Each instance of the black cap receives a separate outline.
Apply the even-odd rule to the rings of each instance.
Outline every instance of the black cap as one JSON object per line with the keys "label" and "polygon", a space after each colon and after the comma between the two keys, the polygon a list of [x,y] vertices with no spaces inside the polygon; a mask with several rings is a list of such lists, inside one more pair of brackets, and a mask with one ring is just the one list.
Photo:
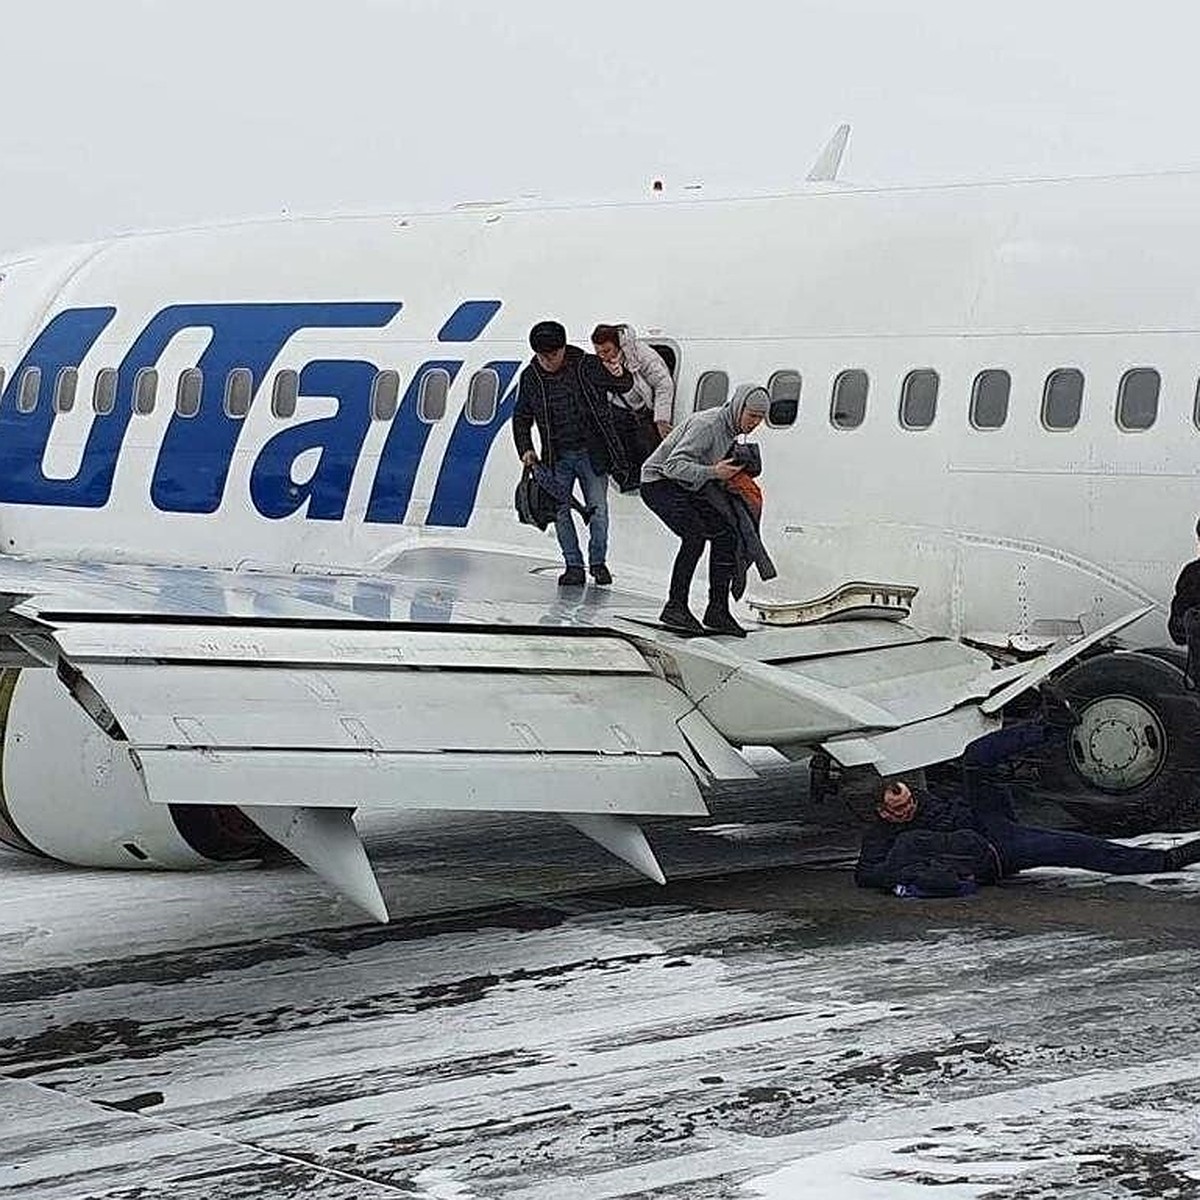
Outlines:
{"label": "black cap", "polygon": [[538,322],[530,329],[529,340],[531,348],[538,353],[551,353],[565,347],[566,343],[566,331],[563,325],[555,321],[547,320]]}

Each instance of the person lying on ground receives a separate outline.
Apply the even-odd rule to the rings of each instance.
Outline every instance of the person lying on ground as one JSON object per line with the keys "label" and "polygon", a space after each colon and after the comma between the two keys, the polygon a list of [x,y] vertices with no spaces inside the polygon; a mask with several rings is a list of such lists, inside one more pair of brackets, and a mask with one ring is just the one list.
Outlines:
{"label": "person lying on ground", "polygon": [[941,796],[911,786],[901,778],[883,781],[874,818],[863,834],[855,875],[857,885],[914,896],[949,896],[969,894],[979,886],[995,884],[1026,869],[1046,866],[1079,868],[1109,874],[1148,874],[1179,871],[1200,861],[1200,836],[1167,849],[1127,846],[1087,834],[1029,826],[1018,822],[1008,788],[977,789],[973,804],[959,795]]}

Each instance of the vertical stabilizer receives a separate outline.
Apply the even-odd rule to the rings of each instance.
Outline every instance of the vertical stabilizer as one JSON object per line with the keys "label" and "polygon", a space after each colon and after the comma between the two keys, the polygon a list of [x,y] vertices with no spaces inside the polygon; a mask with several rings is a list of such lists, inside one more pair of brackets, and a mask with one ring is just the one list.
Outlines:
{"label": "vertical stabilizer", "polygon": [[830,139],[815,161],[806,178],[810,182],[836,182],[838,174],[851,131],[851,126],[846,123],[839,125]]}

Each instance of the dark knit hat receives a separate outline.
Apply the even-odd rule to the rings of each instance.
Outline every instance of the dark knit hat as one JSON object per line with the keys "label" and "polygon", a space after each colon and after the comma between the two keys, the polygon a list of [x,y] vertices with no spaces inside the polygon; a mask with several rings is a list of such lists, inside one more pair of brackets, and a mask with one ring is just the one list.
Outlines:
{"label": "dark knit hat", "polygon": [[566,332],[564,326],[557,321],[547,320],[536,323],[530,331],[529,342],[532,349],[538,353],[551,353],[566,346]]}

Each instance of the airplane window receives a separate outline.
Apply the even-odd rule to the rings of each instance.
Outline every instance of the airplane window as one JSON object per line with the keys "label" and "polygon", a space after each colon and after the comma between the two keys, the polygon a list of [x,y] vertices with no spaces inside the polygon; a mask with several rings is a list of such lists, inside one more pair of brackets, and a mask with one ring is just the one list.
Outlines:
{"label": "airplane window", "polygon": [[140,368],[135,377],[134,388],[133,410],[136,415],[149,415],[154,411],[158,382],[158,373],[156,368]]}
{"label": "airplane window", "polygon": [[797,420],[802,384],[802,378],[799,372],[792,370],[781,370],[773,373],[768,382],[768,392],[770,400],[768,418],[768,425],[772,427],[786,427],[792,425]]}
{"label": "airplane window", "polygon": [[696,389],[695,411],[702,411],[720,406],[728,399],[730,381],[727,372],[720,370],[712,370],[701,373]]}
{"label": "airplane window", "polygon": [[985,369],[977,375],[972,390],[969,419],[972,426],[980,430],[998,429],[1006,423],[1011,389],[1011,375],[1004,369]]}
{"label": "airplane window", "polygon": [[400,383],[398,371],[393,370],[385,370],[377,373],[372,385],[370,402],[372,419],[382,421],[389,421],[394,418],[398,408],[399,388]]}
{"label": "airplane window", "polygon": [[1118,426],[1124,431],[1137,431],[1149,429],[1156,422],[1161,384],[1159,372],[1152,368],[1134,368],[1125,372],[1119,384],[1116,415]]}
{"label": "airplane window", "polygon": [[1051,372],[1047,377],[1044,389],[1041,418],[1045,428],[1052,431],[1062,431],[1074,428],[1080,419],[1084,387],[1084,377],[1081,371],[1075,368],[1060,368]]}
{"label": "airplane window", "polygon": [[490,423],[495,417],[497,412],[500,387],[499,376],[495,370],[489,368],[475,372],[470,381],[465,411],[466,418],[471,424],[482,425]]}
{"label": "airplane window", "polygon": [[79,374],[78,369],[73,367],[69,367],[61,369],[57,377],[54,396],[54,411],[58,413],[68,413],[74,408]]}
{"label": "airplane window", "polygon": [[175,408],[176,415],[182,418],[195,417],[200,410],[203,378],[201,369],[194,367],[182,370],[177,381]]}
{"label": "airplane window", "polygon": [[17,411],[21,413],[31,413],[36,409],[39,397],[41,381],[41,369],[35,366],[26,368],[21,377],[16,404]]}
{"label": "airplane window", "polygon": [[94,385],[93,396],[93,409],[96,414],[102,416],[108,415],[114,412],[118,380],[118,371],[114,368],[103,368],[97,374]]}
{"label": "airplane window", "polygon": [[932,425],[936,414],[939,383],[939,377],[936,371],[929,369],[911,370],[903,381],[900,408],[900,420],[903,427],[912,430],[928,428]]}
{"label": "airplane window", "polygon": [[251,407],[254,383],[252,369],[245,367],[237,367],[229,371],[226,380],[223,407],[226,416],[233,419],[241,419],[246,417]]}
{"label": "airplane window", "polygon": [[286,369],[280,371],[276,376],[273,387],[271,409],[273,416],[279,419],[289,419],[294,416],[297,404],[299,380],[296,370]]}
{"label": "airplane window", "polygon": [[447,397],[451,380],[448,372],[441,368],[433,368],[422,377],[418,398],[417,415],[423,423],[431,424],[441,420],[445,416],[447,405]]}
{"label": "airplane window", "polygon": [[865,370],[856,369],[842,371],[836,378],[833,387],[830,412],[830,421],[835,428],[842,429],[856,428],[862,424],[865,417],[869,387],[869,376]]}

